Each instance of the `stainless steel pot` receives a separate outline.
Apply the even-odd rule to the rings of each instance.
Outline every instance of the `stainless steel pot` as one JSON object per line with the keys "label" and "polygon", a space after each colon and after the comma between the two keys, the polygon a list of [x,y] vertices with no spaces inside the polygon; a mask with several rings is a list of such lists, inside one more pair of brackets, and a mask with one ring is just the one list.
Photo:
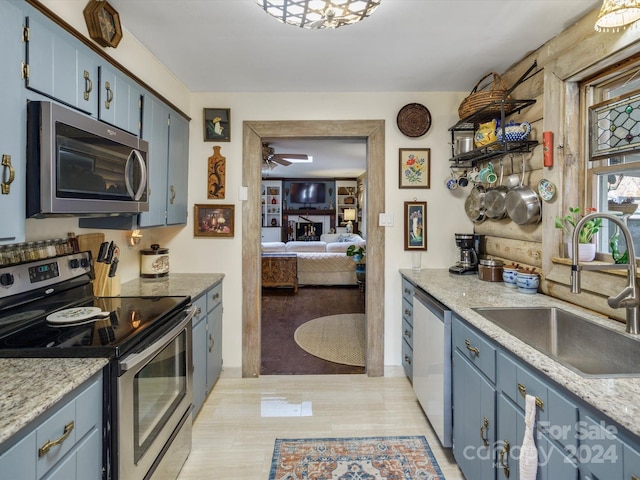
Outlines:
{"label": "stainless steel pot", "polygon": [[515,223],[520,225],[537,223],[541,221],[541,201],[536,191],[530,187],[524,185],[525,167],[525,161],[523,155],[522,166],[522,176],[519,186],[510,190],[506,196],[506,209],[509,216]]}
{"label": "stainless steel pot", "polygon": [[456,156],[461,154],[466,153],[474,149],[474,140],[473,136],[462,136],[464,137],[459,137],[455,139],[455,143],[454,152]]}
{"label": "stainless steel pot", "polygon": [[486,192],[485,188],[481,185],[476,184],[472,189],[469,195],[465,201],[465,211],[469,219],[476,223],[481,223],[486,219],[486,215],[484,203],[484,197]]}
{"label": "stainless steel pot", "polygon": [[498,186],[490,189],[485,193],[484,202],[487,218],[497,220],[505,218],[507,216],[506,203],[506,196],[509,190],[506,186],[503,185],[503,175],[504,169],[501,159],[500,164],[500,177]]}

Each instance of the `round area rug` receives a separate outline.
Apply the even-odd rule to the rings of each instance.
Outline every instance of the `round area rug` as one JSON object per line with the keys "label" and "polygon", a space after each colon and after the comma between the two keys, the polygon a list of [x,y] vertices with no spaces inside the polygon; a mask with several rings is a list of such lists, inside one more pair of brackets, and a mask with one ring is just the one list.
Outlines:
{"label": "round area rug", "polygon": [[294,336],[296,343],[304,350],[312,355],[331,362],[354,366],[365,366],[365,314],[340,314],[316,318],[305,323],[296,329]]}

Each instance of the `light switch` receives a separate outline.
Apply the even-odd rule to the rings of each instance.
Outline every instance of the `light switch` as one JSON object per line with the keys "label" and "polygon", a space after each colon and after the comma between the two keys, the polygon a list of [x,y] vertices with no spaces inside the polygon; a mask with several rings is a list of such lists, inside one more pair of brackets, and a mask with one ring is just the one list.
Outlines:
{"label": "light switch", "polygon": [[244,186],[240,186],[239,189],[238,195],[239,201],[246,201],[248,198],[248,187]]}
{"label": "light switch", "polygon": [[392,213],[380,213],[379,216],[379,226],[389,227],[393,226],[394,222],[394,218]]}

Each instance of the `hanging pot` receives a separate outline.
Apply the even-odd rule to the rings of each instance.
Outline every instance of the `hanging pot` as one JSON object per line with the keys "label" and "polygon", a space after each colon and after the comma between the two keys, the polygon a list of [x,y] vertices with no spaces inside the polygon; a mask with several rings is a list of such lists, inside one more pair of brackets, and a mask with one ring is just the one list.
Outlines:
{"label": "hanging pot", "polygon": [[537,192],[530,187],[524,185],[525,167],[524,154],[522,160],[522,175],[519,187],[509,190],[506,196],[506,209],[509,216],[515,223],[520,225],[537,223],[541,221],[541,202]]}
{"label": "hanging pot", "polygon": [[476,184],[472,189],[469,195],[465,201],[465,211],[469,219],[475,223],[483,222],[486,218],[484,203],[484,197],[486,192],[485,188],[481,185]]}
{"label": "hanging pot", "polygon": [[506,186],[503,185],[503,164],[501,159],[500,162],[500,172],[499,185],[496,187],[488,190],[485,195],[484,200],[486,215],[489,219],[499,220],[505,218],[507,214],[506,207],[506,196],[509,190]]}

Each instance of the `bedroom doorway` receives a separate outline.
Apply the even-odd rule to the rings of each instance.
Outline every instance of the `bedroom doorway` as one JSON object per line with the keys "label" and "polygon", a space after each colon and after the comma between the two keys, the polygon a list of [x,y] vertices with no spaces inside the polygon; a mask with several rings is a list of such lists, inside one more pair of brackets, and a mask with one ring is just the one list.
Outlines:
{"label": "bedroom doorway", "polygon": [[378,214],[384,211],[384,177],[385,173],[384,150],[384,120],[366,120],[362,121],[272,121],[258,122],[246,121],[243,125],[243,184],[250,194],[242,209],[243,263],[242,377],[256,377],[260,375],[261,305],[261,279],[254,273],[260,270],[260,217],[260,207],[262,138],[361,138],[367,145],[366,176],[366,188],[368,192],[376,191],[376,195],[367,195],[366,218],[367,222],[368,276],[377,280],[368,282],[365,294],[366,314],[366,371],[369,376],[382,376],[384,364],[384,230],[377,225]]}

